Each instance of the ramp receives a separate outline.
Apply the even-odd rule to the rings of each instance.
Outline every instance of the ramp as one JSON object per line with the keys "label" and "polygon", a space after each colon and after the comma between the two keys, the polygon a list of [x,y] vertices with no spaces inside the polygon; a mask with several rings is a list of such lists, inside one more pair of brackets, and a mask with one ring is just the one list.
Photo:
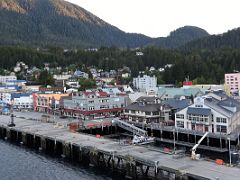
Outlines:
{"label": "ramp", "polygon": [[117,118],[116,118],[111,122],[114,124],[128,131],[133,133],[135,135],[147,137],[148,135],[147,136],[147,131],[146,131],[135,126],[127,122],[121,120]]}

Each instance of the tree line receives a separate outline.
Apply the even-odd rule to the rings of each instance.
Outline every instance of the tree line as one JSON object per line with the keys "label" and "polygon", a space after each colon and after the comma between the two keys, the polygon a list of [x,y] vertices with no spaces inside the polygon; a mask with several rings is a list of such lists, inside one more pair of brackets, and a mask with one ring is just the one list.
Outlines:
{"label": "tree line", "polygon": [[[240,70],[240,49],[234,49],[230,48],[209,50],[210,49],[203,49],[190,51],[186,51],[163,49],[152,47],[137,50],[129,49],[108,48],[102,47],[97,52],[87,51],[83,49],[64,52],[62,48],[50,47],[46,50],[39,50],[31,48],[19,47],[10,47],[0,46],[0,57],[1,63],[0,68],[0,72],[6,69],[11,71],[18,61],[22,61],[31,67],[35,66],[39,68],[43,68],[45,63],[49,63],[52,68],[60,66],[64,68],[64,70],[73,70],[71,67],[82,69],[89,67],[94,67],[108,71],[112,69],[117,69],[126,66],[130,67],[132,75],[135,78],[139,73],[139,71],[145,71],[151,74],[147,68],[153,67],[157,68],[164,68],[166,64],[173,64],[172,68],[165,68],[164,72],[157,71],[153,72],[158,78],[158,83],[170,83],[179,84],[187,77],[197,83],[223,83],[225,73],[236,71]],[[139,51],[143,52],[143,56],[137,56],[135,51]]]}

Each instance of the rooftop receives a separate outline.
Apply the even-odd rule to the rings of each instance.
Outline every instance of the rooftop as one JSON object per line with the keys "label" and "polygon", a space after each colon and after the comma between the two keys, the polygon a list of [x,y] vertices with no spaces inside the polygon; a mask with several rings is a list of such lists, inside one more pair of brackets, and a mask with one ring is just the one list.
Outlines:
{"label": "rooftop", "polygon": [[166,94],[168,94],[169,97],[173,97],[181,95],[185,96],[189,96],[190,97],[191,95],[195,96],[199,94],[204,94],[205,91],[203,89],[197,88],[166,88],[162,87],[158,89],[158,93],[157,93],[159,97],[161,97],[165,95]]}
{"label": "rooftop", "polygon": [[129,110],[133,110],[147,112],[153,112],[160,111],[162,105],[160,104],[143,104],[139,102],[134,102],[136,103],[133,103],[126,107],[125,109]]}
{"label": "rooftop", "polygon": [[135,101],[139,102],[143,102],[150,103],[158,101],[160,102],[160,98],[156,97],[148,96],[143,96],[141,97],[140,97]]}
{"label": "rooftop", "polygon": [[65,96],[69,96],[69,94],[39,94],[40,97],[53,98],[58,101],[62,98],[61,97]]}
{"label": "rooftop", "polygon": [[187,114],[202,115],[209,116],[211,113],[211,109],[207,108],[195,108],[189,107],[187,111]]}
{"label": "rooftop", "polygon": [[33,94],[31,93],[12,93],[11,96],[11,100],[15,99],[13,98],[27,97],[31,96]]}
{"label": "rooftop", "polygon": [[169,99],[165,101],[164,100],[163,104],[167,105],[172,108],[175,109],[180,110],[185,108],[192,104],[191,102],[192,101],[188,99],[180,100],[173,99]]}

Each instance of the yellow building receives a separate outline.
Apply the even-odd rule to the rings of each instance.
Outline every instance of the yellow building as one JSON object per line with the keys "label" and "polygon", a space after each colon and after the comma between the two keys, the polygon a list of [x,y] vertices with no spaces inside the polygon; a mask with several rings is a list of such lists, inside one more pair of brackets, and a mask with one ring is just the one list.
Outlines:
{"label": "yellow building", "polygon": [[34,93],[33,96],[33,100],[34,110],[38,112],[52,113],[55,110],[59,108],[61,98],[64,97],[69,96],[69,94],[42,94]]}

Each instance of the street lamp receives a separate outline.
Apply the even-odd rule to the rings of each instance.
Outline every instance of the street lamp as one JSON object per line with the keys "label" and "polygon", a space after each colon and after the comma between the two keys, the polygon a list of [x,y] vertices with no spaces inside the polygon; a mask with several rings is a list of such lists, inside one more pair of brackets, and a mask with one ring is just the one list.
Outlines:
{"label": "street lamp", "polygon": [[227,138],[229,142],[228,144],[229,146],[229,163],[231,167],[231,144],[230,137]]}
{"label": "street lamp", "polygon": [[101,126],[102,132],[103,134],[103,128],[104,130],[103,123],[103,119],[101,119]]}
{"label": "street lamp", "polygon": [[10,127],[14,127],[15,126],[14,119],[14,115],[12,113],[10,118],[11,118],[10,124],[9,122],[8,126]]}
{"label": "street lamp", "polygon": [[174,125],[173,137],[174,139],[174,155],[176,151],[175,136],[175,130],[176,132],[175,127]]}
{"label": "street lamp", "polygon": [[10,117],[11,119],[9,124],[7,125],[10,127],[14,127],[15,125],[14,120],[13,107],[13,101],[11,101],[10,108],[10,115],[11,113]]}

